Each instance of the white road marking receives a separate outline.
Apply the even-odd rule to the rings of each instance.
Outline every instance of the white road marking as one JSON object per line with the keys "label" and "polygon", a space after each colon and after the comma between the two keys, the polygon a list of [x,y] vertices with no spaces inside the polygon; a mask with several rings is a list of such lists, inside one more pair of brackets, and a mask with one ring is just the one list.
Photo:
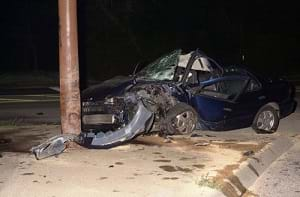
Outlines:
{"label": "white road marking", "polygon": [[15,99],[17,100],[5,100],[1,101],[0,99],[0,104],[13,103],[33,103],[48,102],[58,102],[59,100],[60,99],[45,100],[25,100],[17,99],[19,100]]}
{"label": "white road marking", "polygon": [[3,97],[50,97],[59,98],[60,96],[56,94],[48,94],[46,95],[0,95]]}
{"label": "white road marking", "polygon": [[60,92],[60,87],[47,87],[50,89],[55,91]]}
{"label": "white road marking", "polygon": [[0,101],[37,101],[35,100],[29,100],[25,99],[27,100],[23,99],[19,99],[5,98],[0,98]]}
{"label": "white road marking", "polygon": [[[51,94],[47,95],[2,95],[0,98],[0,104],[13,103],[30,103],[47,102],[55,102],[59,101],[59,95]],[[27,97],[32,97],[30,98],[25,98]]]}

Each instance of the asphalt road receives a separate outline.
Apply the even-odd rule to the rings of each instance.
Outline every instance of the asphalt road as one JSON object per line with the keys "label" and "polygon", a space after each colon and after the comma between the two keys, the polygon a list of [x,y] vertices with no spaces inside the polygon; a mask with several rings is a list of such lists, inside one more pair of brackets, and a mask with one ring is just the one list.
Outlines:
{"label": "asphalt road", "polygon": [[0,121],[3,124],[19,124],[34,123],[38,124],[43,123],[51,124],[55,123],[56,124],[60,122],[59,98],[59,94],[34,94],[36,95],[28,94],[23,95],[0,95]]}

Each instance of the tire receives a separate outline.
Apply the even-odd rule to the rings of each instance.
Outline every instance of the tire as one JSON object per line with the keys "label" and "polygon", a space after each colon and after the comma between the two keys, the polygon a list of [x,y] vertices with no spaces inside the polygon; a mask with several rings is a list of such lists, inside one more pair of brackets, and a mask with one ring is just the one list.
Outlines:
{"label": "tire", "polygon": [[252,127],[255,131],[257,133],[275,133],[279,125],[279,120],[278,111],[271,106],[267,106],[269,105],[262,107],[256,115],[252,125]]}
{"label": "tire", "polygon": [[186,135],[191,133],[194,129],[196,125],[198,120],[197,116],[197,112],[190,106],[184,103],[178,103],[172,108],[167,112],[165,120],[165,125],[163,128],[166,130],[162,132],[168,135],[170,135],[178,134],[179,135]]}

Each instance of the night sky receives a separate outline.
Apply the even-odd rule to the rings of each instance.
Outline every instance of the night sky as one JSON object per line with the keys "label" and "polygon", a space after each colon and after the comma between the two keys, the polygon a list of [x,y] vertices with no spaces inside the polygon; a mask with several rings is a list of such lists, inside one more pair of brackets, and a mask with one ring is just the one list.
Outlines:
{"label": "night sky", "polygon": [[[264,73],[289,75],[300,73],[300,58],[299,54],[300,34],[300,17],[296,3],[258,0],[246,1],[227,1],[205,0],[200,1],[140,0],[78,0],[79,46],[80,65],[82,74],[87,75],[99,80],[107,79],[115,75],[125,74],[131,74],[137,62],[145,62],[150,61],[163,54],[180,47],[185,51],[200,49],[224,65],[237,64],[242,64]],[[32,71],[51,71],[58,72],[58,6],[56,0],[11,0],[1,2],[0,14],[1,32],[0,40],[1,46],[0,60],[1,72]],[[243,54],[245,59],[240,58]]]}

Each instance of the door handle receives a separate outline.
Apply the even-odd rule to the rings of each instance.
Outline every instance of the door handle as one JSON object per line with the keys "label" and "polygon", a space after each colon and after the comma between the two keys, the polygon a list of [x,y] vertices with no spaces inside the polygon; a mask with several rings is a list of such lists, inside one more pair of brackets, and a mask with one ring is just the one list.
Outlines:
{"label": "door handle", "polygon": [[224,112],[225,111],[231,112],[233,110],[230,108],[223,108]]}
{"label": "door handle", "polygon": [[264,96],[259,96],[258,98],[259,100],[263,100],[266,99],[266,96],[262,95]]}

